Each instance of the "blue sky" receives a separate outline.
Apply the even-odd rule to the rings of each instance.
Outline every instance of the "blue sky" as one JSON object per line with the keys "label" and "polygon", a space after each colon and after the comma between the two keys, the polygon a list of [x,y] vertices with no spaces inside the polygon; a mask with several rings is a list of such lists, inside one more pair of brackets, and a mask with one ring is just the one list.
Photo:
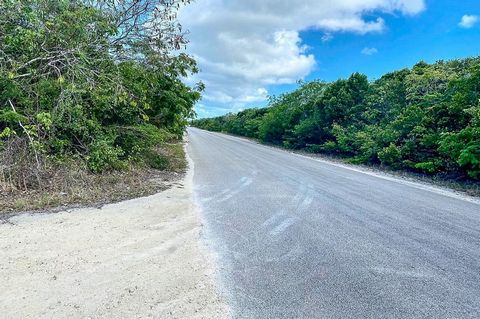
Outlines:
{"label": "blue sky", "polygon": [[[200,117],[213,116],[241,110],[249,107],[266,105],[266,97],[295,89],[297,80],[311,80],[318,79],[330,81],[346,77],[357,71],[368,75],[372,80],[387,72],[411,66],[421,60],[429,62],[480,55],[480,4],[478,0],[463,1],[443,0],[371,0],[303,1],[259,0],[248,3],[248,1],[197,0],[194,6],[200,6],[205,12],[201,15],[197,14],[199,7],[191,9],[196,13],[194,22],[185,23],[191,34],[190,53],[196,57],[202,72],[189,81],[203,80],[207,86],[205,97],[196,108]],[[190,16],[188,11],[180,16],[185,18]],[[295,3],[295,10],[290,6]]]}

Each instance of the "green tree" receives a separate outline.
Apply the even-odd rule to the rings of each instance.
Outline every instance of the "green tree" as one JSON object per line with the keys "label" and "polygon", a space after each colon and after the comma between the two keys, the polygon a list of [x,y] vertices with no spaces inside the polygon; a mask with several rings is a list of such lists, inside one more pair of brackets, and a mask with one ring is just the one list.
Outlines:
{"label": "green tree", "polygon": [[[189,87],[182,82],[182,78],[198,71],[194,60],[189,56],[174,52],[186,44],[184,33],[175,17],[180,4],[187,4],[189,0],[127,0],[123,1],[101,0],[5,0],[0,3],[0,121],[1,143],[8,143],[15,139],[26,139],[36,158],[48,156],[75,156],[85,159],[94,172],[121,168],[134,156],[141,156],[139,149],[130,147],[143,144],[152,146],[151,140],[156,137],[158,142],[164,141],[166,136],[181,137],[189,119],[194,116],[193,106],[199,100],[203,85]],[[139,147],[146,152],[147,147]]]}
{"label": "green tree", "polygon": [[[460,60],[440,61],[434,64],[419,62],[412,68],[389,73],[370,83],[364,75],[356,73],[348,78],[326,83],[317,81],[301,84],[298,89],[270,100],[269,107],[258,113],[249,113],[249,110],[223,117],[193,121],[194,125],[208,129],[215,126],[215,130],[256,137],[259,141],[317,152],[332,153],[348,158],[355,163],[366,163],[381,164],[396,169],[406,169],[432,174],[440,173],[480,180],[480,57]],[[246,133],[249,123],[254,123],[254,133]]]}

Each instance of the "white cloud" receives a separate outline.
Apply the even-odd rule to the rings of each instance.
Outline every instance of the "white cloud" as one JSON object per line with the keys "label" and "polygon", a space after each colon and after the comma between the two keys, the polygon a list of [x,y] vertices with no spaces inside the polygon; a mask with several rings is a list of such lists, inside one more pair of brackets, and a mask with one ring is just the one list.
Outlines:
{"label": "white cloud", "polygon": [[197,0],[181,10],[180,20],[184,27],[190,31],[190,43],[187,51],[196,57],[202,72],[189,80],[193,81],[202,80],[207,86],[203,102],[205,108],[216,107],[220,112],[239,109],[250,103],[258,103],[266,100],[268,93],[265,88],[270,85],[294,83],[308,75],[316,66],[315,58],[303,43],[299,35],[301,31],[313,29],[325,32],[321,41],[326,42],[332,39],[335,32],[353,32],[359,34],[384,31],[386,25],[380,14],[397,13],[412,15],[421,12],[425,6],[424,0],[242,0]]}
{"label": "white cloud", "polygon": [[471,28],[480,21],[480,17],[475,15],[464,15],[461,20],[459,24],[460,27],[465,28]]}
{"label": "white cloud", "polygon": [[378,18],[374,21],[366,21],[359,17],[348,17],[339,19],[337,18],[328,18],[319,20],[316,25],[317,28],[323,29],[331,31],[349,31],[356,32],[362,34],[373,32],[379,32],[385,29],[385,24],[383,18]]}
{"label": "white cloud", "polygon": [[321,39],[323,43],[331,41],[334,37],[332,33],[328,32],[326,33],[324,33]]}
{"label": "white cloud", "polygon": [[373,47],[372,48],[368,47],[366,47],[362,49],[361,54],[370,56],[373,55],[377,54],[378,53],[378,49]]}

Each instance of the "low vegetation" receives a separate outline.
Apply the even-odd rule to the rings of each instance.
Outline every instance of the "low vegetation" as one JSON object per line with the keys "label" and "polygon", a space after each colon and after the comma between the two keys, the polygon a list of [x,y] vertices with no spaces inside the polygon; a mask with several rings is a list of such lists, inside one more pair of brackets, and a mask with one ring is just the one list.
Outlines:
{"label": "low vegetation", "polygon": [[[102,200],[108,199],[110,192],[121,192],[120,197],[128,196],[125,189],[131,188],[133,197],[144,188],[139,186],[139,178],[158,175],[152,171],[181,171],[184,167],[182,145],[171,145],[180,142],[187,122],[194,114],[193,107],[200,97],[202,84],[190,88],[182,82],[182,78],[197,71],[195,61],[189,56],[175,52],[186,45],[183,31],[176,20],[176,13],[180,5],[187,4],[189,0],[127,0],[123,1],[103,0],[4,0],[0,5],[0,210],[42,207],[87,200],[89,196]],[[45,200],[39,201],[33,194],[39,194]]]}
{"label": "low vegetation", "polygon": [[384,75],[379,79],[370,83],[365,75],[355,73],[348,78],[329,83],[318,81],[302,83],[296,91],[271,98],[268,108],[250,109],[237,113],[214,118],[194,120],[192,126],[214,131],[221,131],[257,139],[263,142],[316,153],[328,154],[345,158],[354,163],[378,164],[397,170],[405,170],[439,176],[450,179],[475,181],[480,179],[480,57],[429,64],[420,62],[411,69],[406,69]]}

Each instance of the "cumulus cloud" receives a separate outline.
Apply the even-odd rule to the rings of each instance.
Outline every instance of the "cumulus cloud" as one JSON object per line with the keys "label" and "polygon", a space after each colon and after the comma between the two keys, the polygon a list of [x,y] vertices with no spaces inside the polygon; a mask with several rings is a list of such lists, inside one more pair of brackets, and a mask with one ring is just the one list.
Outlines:
{"label": "cumulus cloud", "polygon": [[475,15],[464,15],[461,19],[459,26],[463,28],[471,28],[480,21],[480,17]]}
{"label": "cumulus cloud", "polygon": [[372,48],[368,47],[366,47],[362,49],[361,54],[369,56],[374,55],[378,53],[378,49],[373,47]]}
{"label": "cumulus cloud", "polygon": [[196,58],[202,72],[189,80],[194,81],[202,80],[207,87],[202,103],[204,108],[217,108],[217,113],[239,110],[248,104],[265,101],[268,95],[267,86],[294,83],[308,75],[316,66],[316,60],[300,37],[300,32],[311,29],[323,31],[322,42],[331,41],[335,32],[353,32],[359,34],[382,32],[385,28],[385,22],[380,15],[387,13],[396,13],[411,15],[421,12],[425,6],[424,0],[232,0],[197,0],[180,11],[180,20],[186,29],[190,29],[190,42],[188,52]]}

